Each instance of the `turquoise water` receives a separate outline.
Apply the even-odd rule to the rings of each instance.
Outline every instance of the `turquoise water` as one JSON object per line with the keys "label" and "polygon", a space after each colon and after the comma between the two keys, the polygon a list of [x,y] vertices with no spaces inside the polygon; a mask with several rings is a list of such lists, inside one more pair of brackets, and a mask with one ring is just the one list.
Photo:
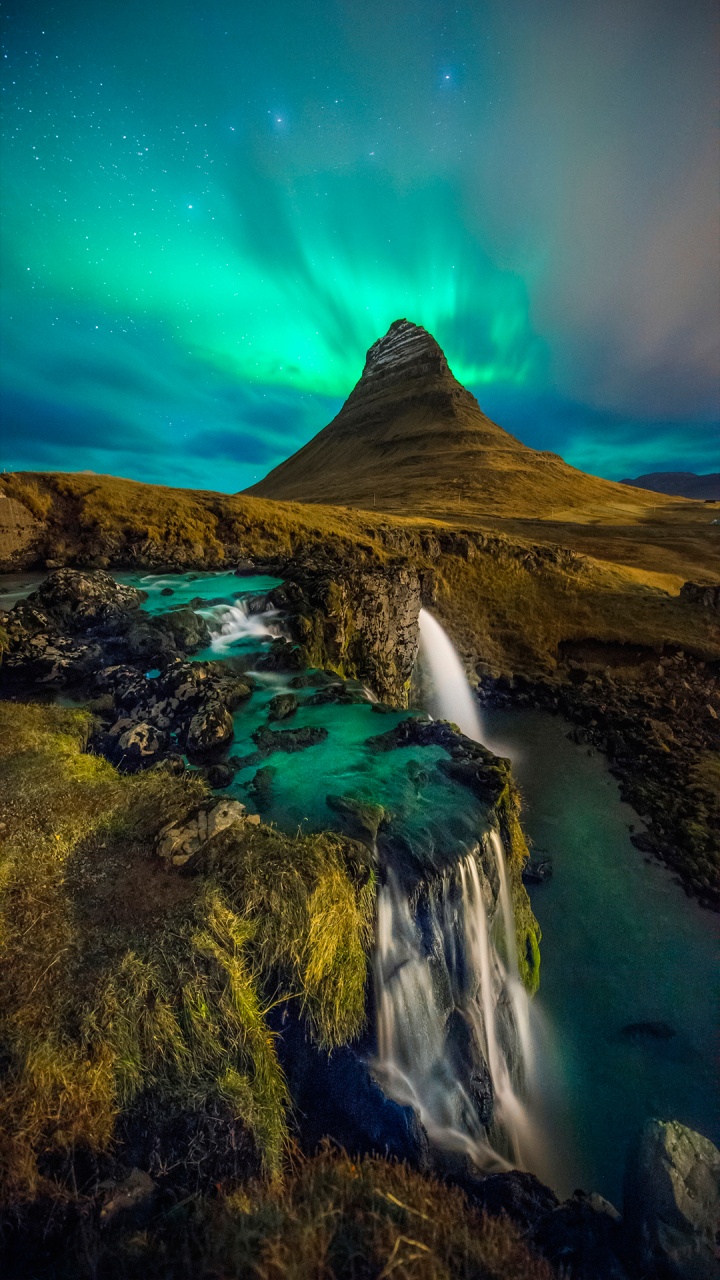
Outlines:
{"label": "turquoise water", "polygon": [[[499,754],[509,756],[524,799],[523,822],[533,844],[553,855],[553,877],[543,885],[529,887],[534,910],[543,930],[540,1005],[549,1023],[542,1063],[547,1127],[557,1145],[556,1180],[564,1193],[579,1187],[598,1190],[616,1203],[621,1199],[622,1173],[628,1141],[647,1117],[674,1118],[720,1142],[718,1051],[720,1044],[720,919],[688,898],[666,869],[646,863],[629,839],[629,825],[641,830],[642,822],[621,797],[603,757],[567,740],[568,723],[541,711],[483,710],[487,745]],[[668,1022],[677,1032],[671,1039],[627,1038],[619,1034],[625,1025],[650,1021]]]}
{"label": "turquoise water", "polygon": [[[160,613],[176,607],[188,605],[196,597],[211,600],[223,600],[229,605],[244,594],[262,594],[281,584],[282,579],[261,574],[238,576],[233,573],[195,571],[182,574],[150,574],[134,571],[118,571],[113,574],[116,581],[137,587],[148,593],[148,598],[141,606],[144,610],[153,614]],[[163,588],[172,590],[172,596],[162,595]]]}
{"label": "turquoise water", "polygon": [[[484,831],[482,809],[470,793],[452,783],[434,766],[448,754],[441,748],[423,747],[377,753],[368,740],[389,731],[409,715],[405,712],[378,714],[372,710],[371,694],[348,682],[366,701],[356,705],[306,705],[318,688],[290,689],[293,673],[255,673],[256,691],[234,714],[235,734],[230,753],[244,758],[258,751],[251,734],[267,722],[268,702],[280,692],[294,692],[299,706],[292,716],[271,726],[274,732],[306,727],[327,729],[327,739],[299,752],[274,751],[239,771],[227,791],[286,832],[341,829],[339,816],[327,803],[327,796],[350,797],[382,806],[386,814],[385,829],[390,835],[406,835],[415,850],[441,862],[456,856],[458,847],[471,848]],[[154,614],[200,597],[232,604],[271,590],[281,580],[260,575],[243,577],[223,574],[148,575],[128,572],[114,575],[119,580],[149,592],[141,609]],[[242,634],[231,643],[193,654],[193,660],[215,659],[266,649],[272,634],[282,630],[279,615],[263,614],[250,617],[251,634]],[[275,770],[269,790],[256,794],[250,786],[259,767]],[[222,606],[215,605],[202,611],[212,628],[224,615]],[[172,597],[160,594],[167,586],[174,588]]]}

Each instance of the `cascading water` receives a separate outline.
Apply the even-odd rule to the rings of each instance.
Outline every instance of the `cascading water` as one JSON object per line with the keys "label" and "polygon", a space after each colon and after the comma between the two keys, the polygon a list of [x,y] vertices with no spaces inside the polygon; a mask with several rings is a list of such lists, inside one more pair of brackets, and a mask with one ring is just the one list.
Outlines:
{"label": "cascading water", "polygon": [[420,661],[430,683],[429,709],[435,718],[449,721],[457,725],[466,736],[476,741],[482,740],[478,707],[462,664],[446,632],[429,611],[421,608],[419,616],[420,648]]}
{"label": "cascading water", "polygon": [[[514,917],[505,913],[498,895],[497,910],[491,919],[479,863],[481,850],[469,851],[414,912],[410,896],[401,889],[391,870],[379,892],[375,974],[378,1053],[374,1071],[390,1097],[416,1110],[432,1141],[439,1147],[466,1153],[483,1170],[535,1164],[537,1141],[523,1098],[533,1073],[528,998],[518,977]],[[488,834],[487,847],[492,853],[507,882],[503,848],[496,832]]]}
{"label": "cascading water", "polygon": [[277,610],[271,607],[258,612],[251,607],[250,601],[240,598],[233,604],[220,604],[197,610],[206,620],[212,636],[211,646],[214,651],[223,651],[231,648],[239,642],[250,639],[265,640],[278,637],[283,633],[278,621],[279,615]]}
{"label": "cascading water", "polygon": [[[515,922],[505,854],[499,832],[490,829],[475,849],[461,849],[455,867],[415,902],[389,867],[379,892],[375,968],[377,1039],[376,1075],[390,1097],[415,1109],[436,1146],[468,1154],[483,1171],[517,1166],[538,1168],[540,1143],[524,1100],[533,1085],[533,1056],[529,1001],[519,974]],[[470,687],[449,638],[430,613],[421,611],[421,659],[431,668],[436,712],[479,741],[480,727]]]}

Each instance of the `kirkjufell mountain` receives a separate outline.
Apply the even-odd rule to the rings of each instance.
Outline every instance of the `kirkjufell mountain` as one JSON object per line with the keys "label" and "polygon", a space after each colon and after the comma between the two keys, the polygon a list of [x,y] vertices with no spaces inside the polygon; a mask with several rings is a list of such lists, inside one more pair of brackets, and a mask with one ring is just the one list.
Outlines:
{"label": "kirkjufell mountain", "polygon": [[333,421],[297,452],[246,492],[268,498],[343,505],[442,517],[477,512],[519,516],[560,516],[568,510],[652,505],[649,493],[588,475],[566,464],[557,454],[530,449],[486,416],[473,395],[456,380],[438,343],[426,329],[401,318],[368,351],[363,374]]}

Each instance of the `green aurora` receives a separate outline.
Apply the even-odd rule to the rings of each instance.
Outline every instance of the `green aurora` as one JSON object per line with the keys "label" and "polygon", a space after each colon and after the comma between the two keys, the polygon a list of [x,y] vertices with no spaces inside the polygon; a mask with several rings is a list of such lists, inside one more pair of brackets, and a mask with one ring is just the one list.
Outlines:
{"label": "green aurora", "polygon": [[[609,137],[587,157],[582,146],[596,135],[592,123],[562,131],[563,144],[536,119],[582,109],[584,88],[573,78],[558,105],[553,83],[520,82],[538,22],[527,4],[510,4],[527,24],[510,22],[507,6],[364,5],[279,3],[268,14],[214,0],[203,6],[109,2],[92,11],[71,0],[63,5],[10,5],[4,52],[3,387],[7,467],[86,469],[232,490],[250,484],[324,425],[359,378],[366,348],[402,314],[427,327],[444,347],[457,377],[476,392],[484,408],[531,445],[559,450],[571,462],[613,477],[666,466],[699,470],[711,467],[717,379],[707,360],[707,277],[678,252],[663,325],[639,267],[631,306],[622,289],[623,273],[590,251],[583,260],[595,311],[576,282],[578,245],[562,246],[570,206],[579,220],[588,214],[577,192],[607,160],[624,114],[603,121]],[[636,68],[642,83],[621,106],[655,110],[660,66],[677,31],[670,6],[658,6],[659,38],[650,52],[632,44],[621,68],[607,62],[593,81],[601,102]],[[652,205],[658,182],[651,156],[644,156],[624,205],[628,223],[614,229],[620,261],[648,236],[665,245],[667,210]],[[696,65],[708,15],[700,5],[678,58],[676,97],[696,73],[686,113],[701,121],[706,84]],[[542,36],[568,42],[557,4],[548,8]],[[634,305],[640,336],[628,352],[626,320]],[[617,162],[617,183],[638,158],[631,147]],[[665,181],[680,161],[671,149],[663,160]],[[681,239],[697,214],[694,204],[676,233]],[[604,209],[590,230],[607,239]],[[638,151],[652,131],[638,125]]]}

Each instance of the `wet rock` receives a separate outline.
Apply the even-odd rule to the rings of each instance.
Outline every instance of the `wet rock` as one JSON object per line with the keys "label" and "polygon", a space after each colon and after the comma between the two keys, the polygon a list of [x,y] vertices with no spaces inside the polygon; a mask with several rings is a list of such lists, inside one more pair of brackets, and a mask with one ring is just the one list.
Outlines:
{"label": "wet rock", "polygon": [[326,739],[329,731],[323,727],[307,727],[285,730],[272,730],[267,726],[261,726],[252,734],[252,738],[261,752],[266,755],[276,751],[292,753],[304,750],[318,744]]}
{"label": "wet rock", "polygon": [[676,1036],[676,1031],[669,1023],[662,1021],[643,1021],[628,1024],[622,1027],[620,1033],[622,1037],[632,1040],[641,1039],[668,1040]]}
{"label": "wet rock", "polygon": [[325,800],[329,808],[341,817],[343,828],[350,837],[374,846],[379,828],[388,816],[381,805],[365,799],[351,795],[328,795]]}
{"label": "wet rock", "polygon": [[209,806],[198,809],[188,817],[168,824],[160,830],[156,844],[156,854],[173,866],[183,866],[208,842],[224,831],[233,828],[240,828],[247,822],[259,822],[257,815],[248,815],[244,805],[235,800],[222,799]]}
{"label": "wet rock", "polygon": [[180,776],[186,772],[186,765],[183,756],[177,753],[173,753],[166,756],[156,764],[155,768],[176,777]]}
{"label": "wet rock", "polygon": [[170,587],[165,587],[161,590],[160,595],[164,597],[171,596],[174,594],[174,589]]}
{"label": "wet rock", "polygon": [[115,763],[128,772],[135,772],[149,767],[159,759],[169,745],[168,735],[149,722],[140,722],[131,725],[116,735],[116,744],[112,753]]}
{"label": "wet rock", "polygon": [[291,672],[299,670],[304,664],[302,651],[298,646],[294,645],[283,639],[275,639],[268,649],[252,655],[252,669],[260,671]]}
{"label": "wet rock", "polygon": [[483,1055],[482,1049],[466,1016],[458,1008],[452,1008],[446,1026],[445,1048],[448,1060],[454,1066],[459,1078],[467,1082],[470,1095],[480,1122],[487,1128],[492,1124],[494,1101],[492,1079]]}
{"label": "wet rock", "polygon": [[229,786],[232,782],[234,778],[236,770],[232,765],[230,761],[212,765],[205,770],[205,776],[208,783],[213,789],[223,789]]}
{"label": "wet rock", "polygon": [[623,1243],[620,1214],[610,1203],[595,1193],[588,1194],[577,1190],[574,1195],[541,1220],[532,1235],[532,1243],[570,1280],[627,1280],[627,1272],[622,1261]]}
{"label": "wet rock", "polygon": [[552,876],[553,870],[552,860],[548,855],[536,852],[529,857],[522,870],[522,879],[525,884],[542,884]]}
{"label": "wet rock", "polygon": [[359,562],[356,553],[343,563],[338,556],[328,556],[325,565],[317,554],[303,562],[296,556],[287,566],[288,579],[269,595],[273,604],[289,613],[287,624],[293,637],[302,648],[303,665],[330,668],[367,684],[383,700],[406,706],[408,685],[418,649],[418,617],[425,589],[425,579],[407,560],[397,558],[381,566]]}
{"label": "wet rock", "polygon": [[370,699],[364,690],[339,681],[320,690],[306,699],[304,705],[309,706],[334,705],[353,705],[368,704]]}
{"label": "wet rock", "polygon": [[150,1175],[138,1168],[133,1168],[123,1181],[107,1180],[97,1185],[101,1200],[100,1217],[100,1225],[104,1228],[114,1226],[119,1219],[123,1220],[122,1225],[126,1227],[128,1217],[132,1216],[137,1226],[141,1219],[150,1213],[157,1188]]}
{"label": "wet rock", "polygon": [[717,1235],[720,1218],[720,1152],[707,1138],[675,1121],[665,1122],[655,1119],[647,1122],[629,1156],[625,1181],[625,1225],[628,1241],[639,1268],[647,1274],[673,1280],[715,1280],[718,1274]]}
{"label": "wet rock", "polygon": [[278,770],[271,766],[264,766],[258,769],[247,788],[255,798],[258,805],[261,809],[266,809],[271,802],[273,782]]}
{"label": "wet rock", "polygon": [[289,687],[295,690],[309,688],[319,688],[334,682],[336,678],[330,674],[324,671],[316,671],[312,672],[305,672],[292,678],[289,682]]}
{"label": "wet rock", "polygon": [[211,635],[206,620],[199,614],[194,612],[191,608],[187,608],[175,609],[163,614],[155,615],[154,620],[155,627],[167,632],[172,638],[178,650],[187,653],[191,653],[208,646],[211,642]]}
{"label": "wet rock", "polygon": [[277,721],[287,719],[296,712],[299,704],[298,699],[294,694],[288,693],[275,695],[271,700],[268,707],[268,719],[271,721]]}
{"label": "wet rock", "polygon": [[404,1107],[388,1098],[371,1074],[366,1057],[350,1045],[341,1046],[329,1054],[314,1043],[297,1011],[287,1006],[275,1008],[271,1018],[279,1032],[278,1049],[298,1118],[302,1150],[312,1153],[329,1138],[352,1156],[375,1154],[391,1159],[405,1160],[415,1167],[425,1169],[429,1162],[429,1145],[426,1132],[411,1106]]}
{"label": "wet rock", "polygon": [[201,757],[224,750],[233,738],[233,718],[222,703],[212,701],[195,713],[189,723],[186,742],[186,751],[190,757]]}
{"label": "wet rock", "polygon": [[430,779],[430,771],[417,760],[410,760],[405,768],[408,776],[419,793],[423,787],[427,785]]}
{"label": "wet rock", "polygon": [[171,632],[158,626],[147,614],[141,614],[136,618],[132,618],[115,640],[115,652],[127,662],[140,664],[146,668],[155,667],[163,668],[184,655],[184,651],[180,648]]}
{"label": "wet rock", "polygon": [[492,1216],[506,1215],[525,1232],[529,1233],[535,1230],[546,1216],[557,1208],[559,1202],[555,1193],[532,1174],[514,1170],[509,1172],[493,1174],[481,1179],[474,1179],[472,1185],[465,1188],[473,1201]]}
{"label": "wet rock", "polygon": [[28,602],[45,610],[64,626],[71,630],[80,631],[93,627],[106,626],[135,610],[146,597],[146,593],[135,588],[116,583],[111,574],[103,570],[87,571],[62,568],[53,571],[28,598]]}

